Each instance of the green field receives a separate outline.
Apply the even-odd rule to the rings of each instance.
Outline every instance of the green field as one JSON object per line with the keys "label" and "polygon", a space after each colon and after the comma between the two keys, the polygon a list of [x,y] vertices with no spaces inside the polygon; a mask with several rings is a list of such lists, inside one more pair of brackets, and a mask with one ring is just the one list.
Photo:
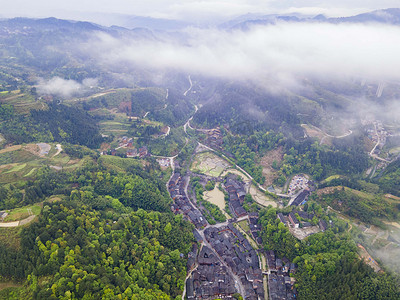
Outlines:
{"label": "green field", "polygon": [[41,211],[41,205],[39,204],[35,204],[37,205],[32,205],[19,208],[16,208],[10,211],[9,210],[9,214],[4,221],[7,222],[9,222],[21,220],[26,218],[30,216],[29,210],[31,210],[32,214],[35,215],[39,215]]}
{"label": "green field", "polygon": [[390,155],[391,154],[395,154],[400,152],[400,147],[396,147],[389,150]]}
{"label": "green field", "polygon": [[21,164],[18,164],[16,165],[11,169],[5,172],[5,174],[14,172],[18,172],[25,168],[28,165],[25,163]]}
{"label": "green field", "polygon": [[246,232],[250,232],[250,228],[247,220],[244,220],[236,223]]}
{"label": "green field", "polygon": [[341,178],[341,175],[333,175],[326,178],[326,179],[321,182],[326,183],[332,181],[332,180]]}
{"label": "green field", "polygon": [[142,167],[143,166],[143,162],[142,161],[130,158],[123,158],[115,156],[105,155],[103,155],[98,159],[99,163],[100,163],[107,167],[115,170],[119,172],[122,171],[126,171],[129,167],[134,166],[138,166]]}

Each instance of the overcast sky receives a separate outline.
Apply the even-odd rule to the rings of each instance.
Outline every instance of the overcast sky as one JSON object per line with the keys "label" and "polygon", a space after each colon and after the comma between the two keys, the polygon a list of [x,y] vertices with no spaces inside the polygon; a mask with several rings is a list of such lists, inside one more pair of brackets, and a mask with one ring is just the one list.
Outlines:
{"label": "overcast sky", "polygon": [[289,13],[298,12],[311,15],[322,14],[329,16],[347,16],[372,10],[399,6],[399,0],[282,0],[225,0],[221,1],[213,0],[115,0],[34,0],[0,0],[1,8],[0,17],[14,17],[18,16],[31,17],[47,17],[51,16],[70,19],[91,20],[102,21],[96,13],[109,13],[124,14],[191,21],[202,21],[231,18],[240,15],[250,13],[260,13],[264,14],[275,13]]}

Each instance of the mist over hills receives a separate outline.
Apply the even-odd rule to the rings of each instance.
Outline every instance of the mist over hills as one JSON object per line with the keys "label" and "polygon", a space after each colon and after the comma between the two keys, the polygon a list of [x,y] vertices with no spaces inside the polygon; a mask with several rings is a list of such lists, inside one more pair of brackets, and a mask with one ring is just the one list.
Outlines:
{"label": "mist over hills", "polygon": [[[154,299],[207,298],[263,299],[267,288],[271,299],[400,299],[400,243],[400,9],[384,9],[349,17],[335,18],[294,13],[281,15],[248,14],[233,18],[199,22],[114,14],[96,14],[106,19],[99,24],[79,20],[17,18],[0,20],[0,227],[13,226],[17,228],[0,228],[0,299]],[[19,283],[3,289],[3,281],[11,282]]]}
{"label": "mist over hills", "polygon": [[[258,97],[243,97],[233,92],[248,109],[252,120],[273,120],[264,115],[268,110],[273,118],[278,118],[275,126],[279,126],[279,118],[288,113],[298,123],[310,121],[319,126],[328,124],[327,119],[339,117],[346,123],[356,122],[352,116],[378,113],[382,116],[390,115],[391,120],[397,113],[396,90],[398,75],[388,68],[398,65],[396,40],[398,32],[399,9],[386,9],[346,18],[307,17],[299,15],[282,16],[276,15],[260,16],[246,15],[224,23],[215,28],[190,28],[175,30],[191,24],[179,22],[179,26],[164,26],[164,20],[134,17],[136,27],[132,29],[116,26],[107,27],[88,22],[60,20],[55,18],[37,19],[17,18],[0,21],[1,55],[0,59],[4,66],[12,66],[16,76],[15,80],[7,79],[15,85],[19,84],[16,78],[21,78],[30,84],[37,84],[40,77],[49,78],[56,76],[81,83],[88,78],[95,78],[99,85],[107,88],[143,85],[167,86],[178,82],[174,79],[191,73],[205,89],[199,89],[198,93],[210,94],[204,90],[217,84],[225,91],[232,81],[250,94],[257,93]],[[275,115],[270,107],[288,107]],[[377,23],[387,27],[371,26],[371,22]],[[381,86],[385,86],[379,96],[377,92]],[[359,55],[359,47],[364,47],[363,54]],[[343,40],[343,34],[346,30],[347,39]],[[228,88],[233,102],[232,89]],[[211,98],[202,101],[213,103]],[[256,117],[255,111],[262,113]],[[230,101],[222,101],[229,105]]]}

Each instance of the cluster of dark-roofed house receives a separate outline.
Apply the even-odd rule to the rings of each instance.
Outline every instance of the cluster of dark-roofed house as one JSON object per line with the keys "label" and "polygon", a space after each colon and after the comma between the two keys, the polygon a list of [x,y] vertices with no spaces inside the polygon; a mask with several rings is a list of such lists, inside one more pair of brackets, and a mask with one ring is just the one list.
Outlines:
{"label": "cluster of dark-roofed house", "polygon": [[[145,146],[138,148],[131,148],[126,150],[126,157],[131,158],[135,158],[137,157],[141,159],[146,157],[150,156],[150,154],[147,147]],[[101,152],[101,155],[105,155],[122,156],[125,154],[121,153],[120,153],[116,150],[118,149],[112,149],[110,150]]]}
{"label": "cluster of dark-roofed house", "polygon": [[[311,220],[313,219],[315,215],[307,212],[301,211],[297,211],[293,210],[293,211],[288,214],[289,215],[285,215],[282,213],[278,213],[277,216],[278,219],[287,226],[295,228],[299,228],[300,226],[303,228],[311,227],[312,225],[310,222],[306,221],[299,221],[295,214],[297,214],[301,219],[306,220]],[[321,219],[318,221],[318,225],[321,230],[324,231],[328,228],[328,225],[325,220]]]}
{"label": "cluster of dark-roofed house", "polygon": [[296,265],[292,263],[285,257],[281,259],[277,258],[274,251],[271,250],[266,252],[267,263],[269,271],[268,280],[269,298],[272,300],[288,300],[295,299],[297,292],[294,286],[295,279],[289,275],[295,274],[296,270]]}
{"label": "cluster of dark-roofed house", "polygon": [[185,190],[185,183],[180,174],[181,173],[174,173],[171,178],[168,184],[168,188],[170,195],[174,202],[171,206],[171,210],[176,214],[180,213],[184,214],[193,225],[198,229],[206,227],[208,223],[205,218],[197,208],[195,208],[186,195]]}
{"label": "cluster of dark-roofed house", "polygon": [[[233,294],[237,293],[234,280],[229,274],[226,267],[221,262],[213,250],[204,245],[197,257],[197,244],[194,244],[192,250],[188,255],[188,272],[192,272],[186,282],[186,295],[187,299],[204,299],[227,298],[231,299]],[[197,259],[197,269],[196,266],[196,257]]]}
{"label": "cluster of dark-roofed house", "polygon": [[255,300],[260,299],[264,299],[263,278],[262,270],[261,270],[258,256],[256,252],[252,247],[247,239],[234,227],[232,223],[227,224],[229,225],[218,228],[214,227],[207,227],[204,232],[206,240],[210,243],[219,256],[233,272],[234,274],[238,276],[245,291],[244,299]]}
{"label": "cluster of dark-roofed house", "polygon": [[257,212],[252,212],[248,214],[249,220],[249,225],[250,231],[254,239],[257,243],[259,245],[263,244],[262,243],[262,239],[260,235],[261,230],[261,226],[258,224],[258,220],[259,216]]}
{"label": "cluster of dark-roofed house", "polygon": [[306,189],[299,193],[291,204],[291,206],[297,206],[301,204],[303,204],[307,201],[309,194],[310,196],[310,191]]}
{"label": "cluster of dark-roofed house", "polygon": [[237,217],[241,217],[247,215],[246,211],[242,206],[246,195],[245,186],[243,182],[236,180],[237,176],[233,174],[229,174],[226,178],[224,186],[229,196],[229,206],[231,213],[235,215]]}
{"label": "cluster of dark-roofed house", "polygon": [[210,146],[219,150],[221,150],[221,148],[223,141],[223,136],[222,136],[220,128],[215,128],[208,131],[207,132],[207,137],[206,144]]}

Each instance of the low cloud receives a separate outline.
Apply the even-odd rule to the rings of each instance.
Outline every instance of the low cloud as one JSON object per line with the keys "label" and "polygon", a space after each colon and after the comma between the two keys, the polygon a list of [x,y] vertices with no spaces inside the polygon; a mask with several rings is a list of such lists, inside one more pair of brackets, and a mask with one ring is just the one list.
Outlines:
{"label": "low cloud", "polygon": [[[215,29],[200,30],[192,29],[185,31],[187,39],[185,43],[173,41],[157,41],[117,39],[105,34],[99,34],[90,44],[90,51],[104,64],[140,67],[158,70],[175,70],[193,74],[240,80],[251,80],[261,82],[278,82],[284,85],[296,84],[296,80],[311,77],[333,79],[359,78],[375,81],[400,81],[400,55],[400,27],[384,25],[301,23],[282,23],[271,26],[256,26],[247,31],[238,30],[229,32]],[[98,52],[92,51],[99,48]]]}
{"label": "low cloud", "polygon": [[84,79],[82,83],[80,83],[74,80],[68,80],[58,77],[54,77],[48,80],[40,78],[38,81],[37,89],[40,94],[49,94],[66,98],[76,95],[82,94],[84,91],[97,85],[97,79],[91,78]]}

